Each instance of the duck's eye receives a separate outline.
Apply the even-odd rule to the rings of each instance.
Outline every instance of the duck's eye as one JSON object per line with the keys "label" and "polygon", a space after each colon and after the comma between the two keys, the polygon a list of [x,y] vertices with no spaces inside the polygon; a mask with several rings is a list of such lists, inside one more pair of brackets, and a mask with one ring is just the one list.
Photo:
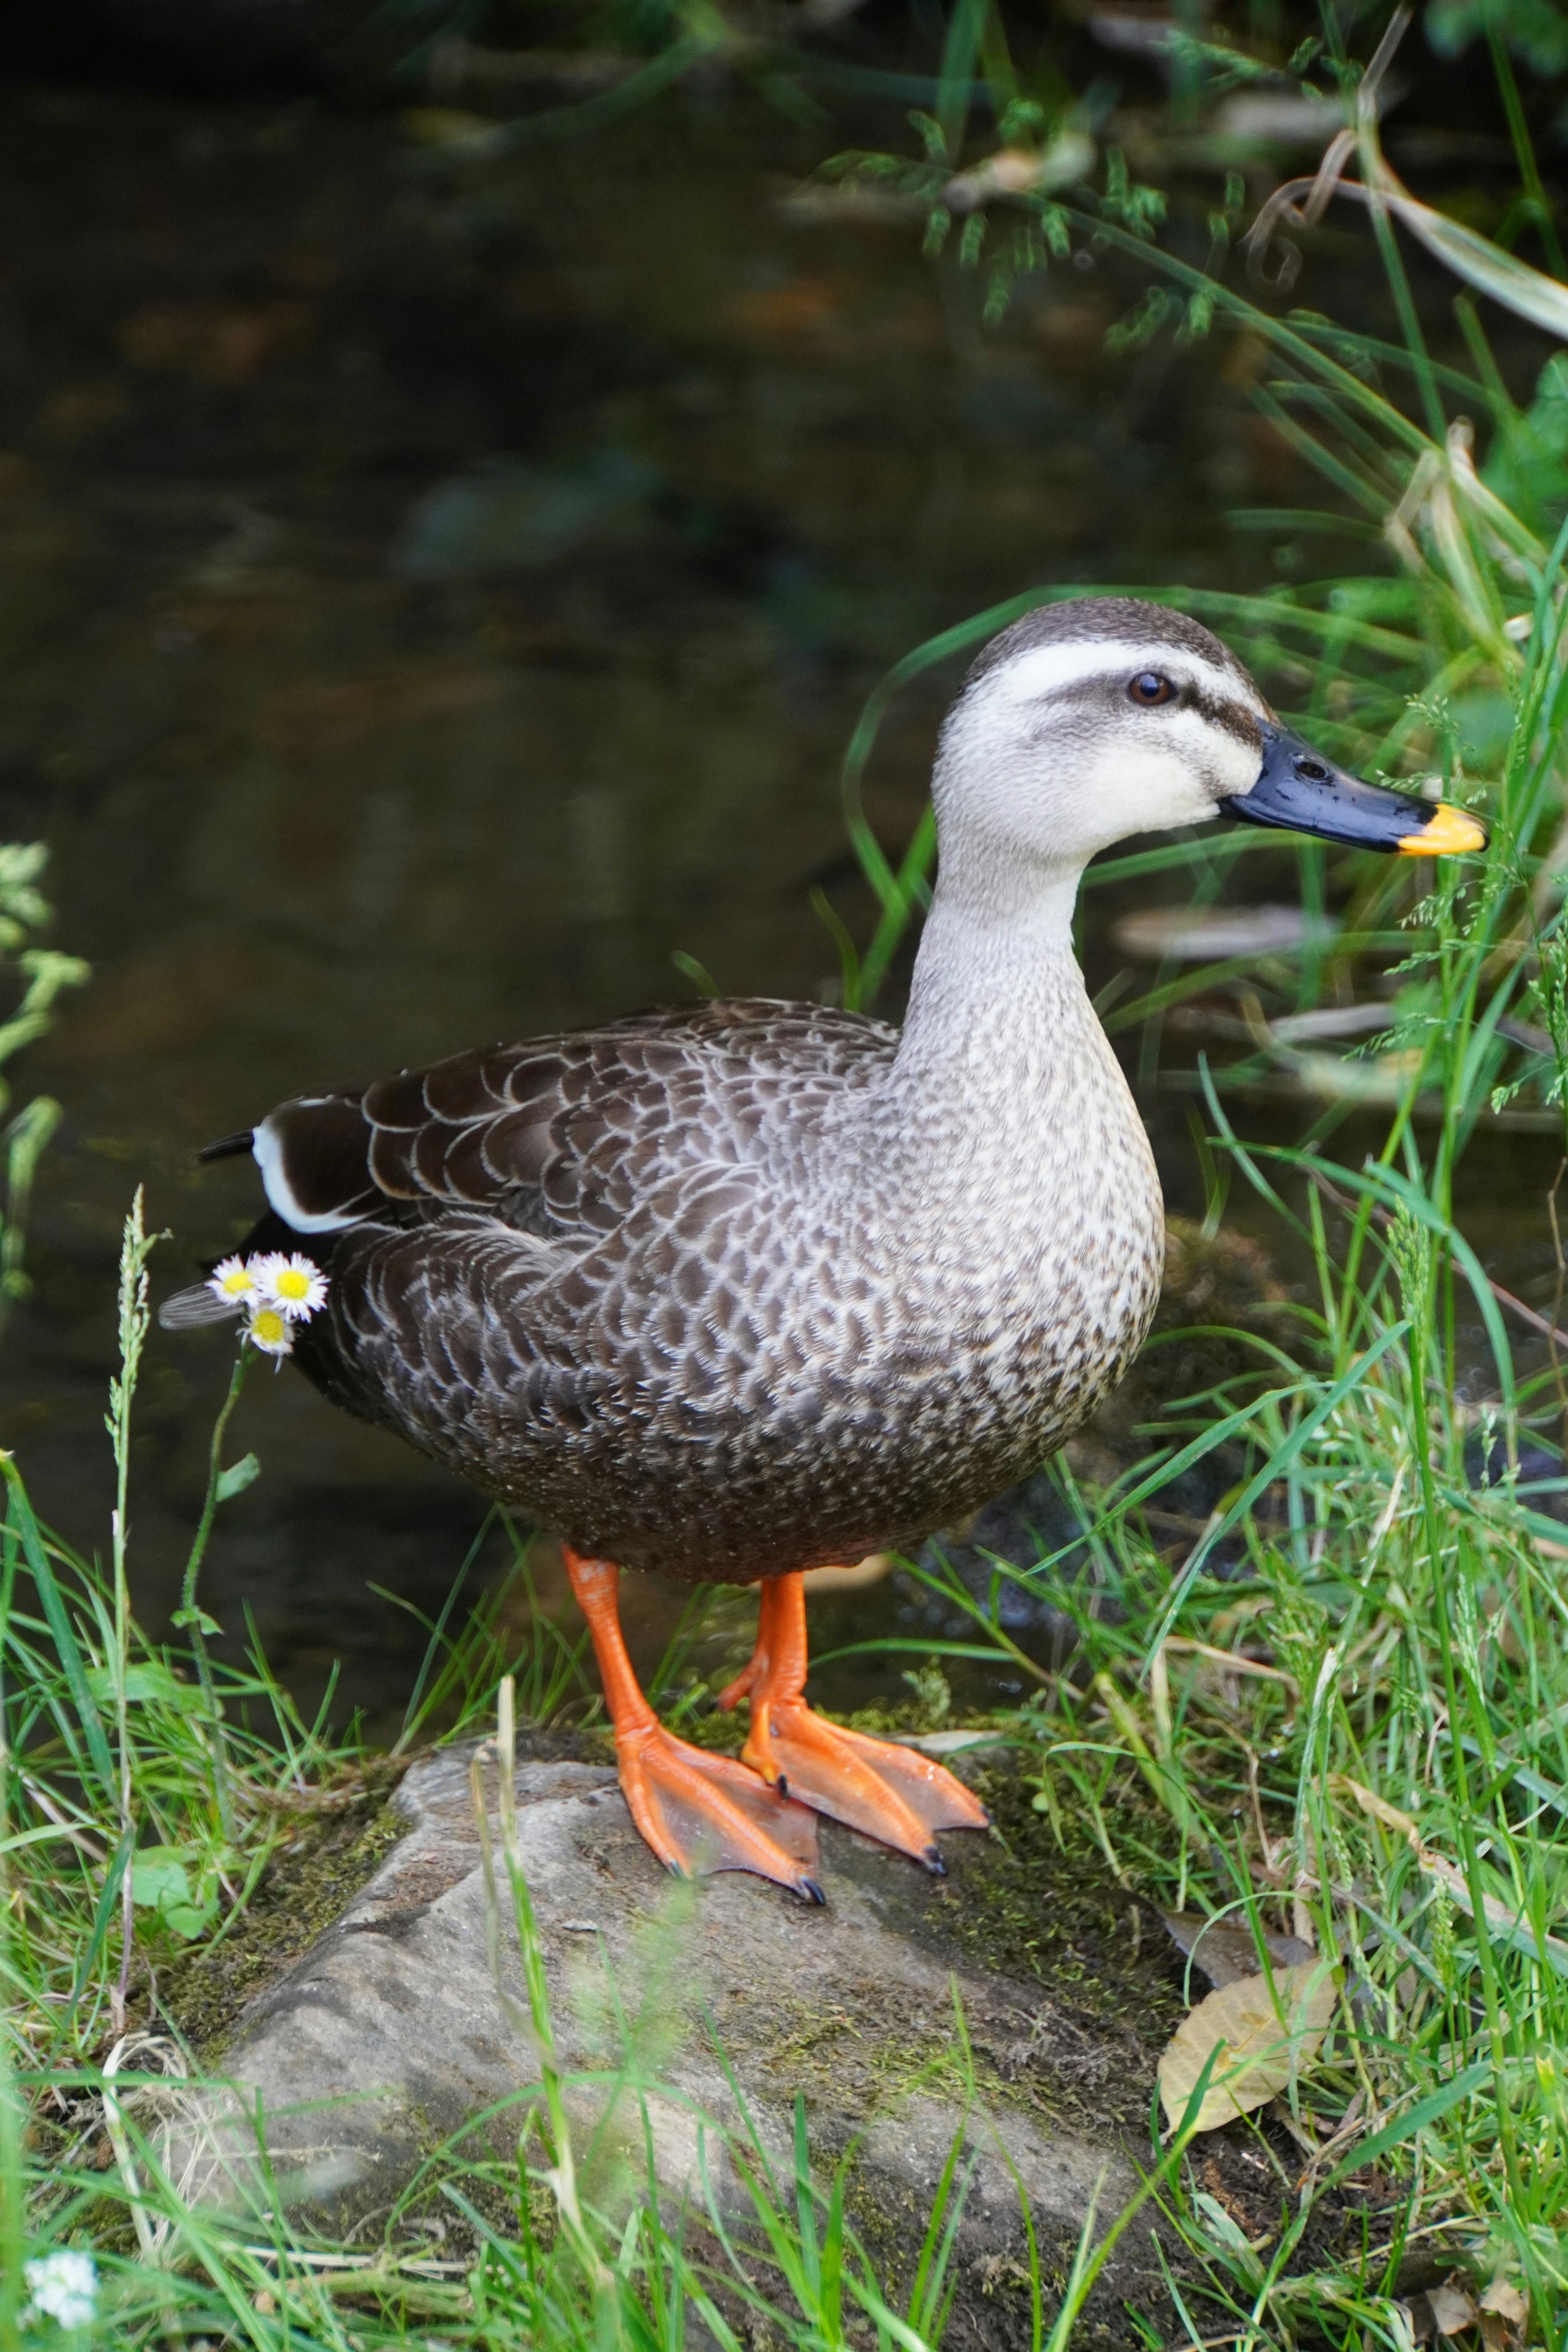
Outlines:
{"label": "duck's eye", "polygon": [[1154,672],[1144,672],[1132,678],[1128,689],[1130,697],[1134,702],[1145,707],[1154,707],[1167,703],[1175,698],[1176,688],[1169,677]]}

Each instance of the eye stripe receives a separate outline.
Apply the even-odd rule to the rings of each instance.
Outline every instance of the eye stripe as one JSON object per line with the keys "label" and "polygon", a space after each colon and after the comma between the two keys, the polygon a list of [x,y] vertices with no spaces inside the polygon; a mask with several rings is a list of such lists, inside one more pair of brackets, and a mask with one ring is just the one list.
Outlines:
{"label": "eye stripe", "polygon": [[1234,699],[1211,696],[1195,687],[1191,695],[1192,705],[1207,722],[1232,735],[1248,747],[1261,750],[1262,741],[1260,720],[1258,713]]}
{"label": "eye stripe", "polygon": [[[1171,680],[1177,689],[1173,702],[1252,749],[1261,747],[1261,711],[1227,694],[1211,691],[1206,682],[1184,677]],[[1032,709],[1055,713],[1076,705],[1119,715],[1127,709],[1128,668],[1124,660],[1113,670],[1100,669],[1096,675],[1079,677],[1029,698]],[[1152,709],[1163,706],[1143,705],[1135,707]],[[1172,703],[1163,707],[1170,713]],[[1151,670],[1150,675],[1167,675]]]}

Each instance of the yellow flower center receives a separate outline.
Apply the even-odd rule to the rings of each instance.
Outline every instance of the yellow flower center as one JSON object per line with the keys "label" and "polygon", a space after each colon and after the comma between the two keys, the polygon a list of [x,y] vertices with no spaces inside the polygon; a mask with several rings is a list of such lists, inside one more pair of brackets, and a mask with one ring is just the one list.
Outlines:
{"label": "yellow flower center", "polygon": [[254,1338],[263,1344],[276,1344],[286,1337],[288,1328],[286,1318],[275,1309],[262,1308],[253,1317],[251,1328]]}
{"label": "yellow flower center", "polygon": [[308,1297],[310,1285],[310,1276],[298,1268],[289,1267],[282,1270],[277,1276],[275,1287],[279,1296],[291,1300],[300,1300]]}
{"label": "yellow flower center", "polygon": [[221,1277],[222,1287],[225,1295],[233,1297],[243,1297],[254,1288],[252,1278],[247,1269],[242,1265],[234,1268]]}

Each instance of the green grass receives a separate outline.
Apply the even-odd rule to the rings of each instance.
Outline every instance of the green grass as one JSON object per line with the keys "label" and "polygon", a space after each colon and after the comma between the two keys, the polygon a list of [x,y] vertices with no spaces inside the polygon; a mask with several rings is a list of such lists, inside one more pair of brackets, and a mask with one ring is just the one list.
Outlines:
{"label": "green grass", "polygon": [[[1528,411],[1509,400],[1466,289],[1456,302],[1465,369],[1426,351],[1389,224],[1373,222],[1406,340],[1387,347],[1248,303],[1221,275],[1235,226],[1226,196],[1205,272],[1161,251],[1154,199],[1112,173],[1095,211],[1021,197],[996,288],[1086,230],[1145,260],[1155,287],[1123,337],[1242,327],[1270,354],[1258,404],[1327,483],[1324,518],[1381,542],[1365,572],[1262,596],[1173,596],[1224,631],[1300,728],[1366,772],[1439,778],[1445,796],[1485,805],[1495,833],[1484,865],[1439,867],[1298,852],[1294,887],[1340,924],[1331,943],[1293,961],[1167,971],[1108,1013],[1158,1067],[1163,1018],[1186,996],[1231,989],[1251,1025],[1240,1057],[1198,1072],[1215,1223],[1232,1182],[1312,1276],[1310,1297],[1246,1333],[1250,1369],[1169,1408],[1143,1459],[1101,1494],[1074,1489],[1107,1612],[1058,1559],[995,1563],[1078,1622],[1068,1669],[1049,1673],[1004,1633],[996,1607],[929,1570],[984,1653],[1029,1687],[1005,1724],[1046,1822],[1088,1822],[1118,1882],[1159,1903],[1309,1937],[1342,1976],[1334,2030],[1268,2116],[1241,2126],[1272,2187],[1268,2227],[1247,2231],[1206,2184],[1201,2142],[1151,2139],[1141,2203],[1100,2226],[1142,2230],[1157,2206],[1188,2262],[1170,2284],[1178,2334],[1206,2344],[1407,2347],[1399,2283],[1412,2256],[1528,2299],[1528,2341],[1558,2344],[1568,2319],[1568,1579],[1555,1518],[1568,1401],[1555,1360],[1521,1371],[1502,1303],[1455,1220],[1456,1174],[1477,1132],[1501,1115],[1556,1111],[1568,1093],[1568,930],[1562,891],[1568,452],[1556,361]],[[353,1741],[300,1719],[258,1656],[240,1671],[208,1657],[198,1577],[247,1464],[225,1459],[240,1374],[223,1411],[174,1647],[146,1639],[129,1604],[129,1433],[147,1307],[140,1211],[128,1226],[121,1298],[122,1371],[110,1407],[121,1506],[101,1559],[37,1525],[18,1463],[8,1459],[0,1595],[0,2352],[47,2340],[23,2265],[76,2248],[97,2263],[97,2305],[79,2341],[673,2347],[689,2341],[936,2347],[947,2324],[966,2174],[956,2144],[900,2296],[858,2240],[846,2211],[846,2170],[816,2162],[803,2109],[787,2167],[744,2122],[721,2130],[749,2210],[743,2231],[710,2194],[675,2223],[647,2181],[627,2212],[599,2210],[568,2119],[539,1946],[508,1820],[488,1863],[491,1927],[519,1937],[528,1996],[512,2023],[538,2062],[508,2165],[447,2151],[424,2180],[466,2232],[460,2259],[412,2256],[395,2232],[362,2254],[310,2242],[275,2205],[238,2224],[189,2210],[159,2168],[151,2119],[186,2059],[153,2005],[156,1971],[241,1930],[251,1894],[300,1822],[354,1797],[375,1776]],[[1354,1063],[1290,1148],[1251,1142],[1237,1124],[1248,1086],[1299,1072],[1273,1022],[1388,982],[1396,1104],[1375,1151],[1335,1162],[1324,1148],[1356,1096]],[[515,1656],[495,1597],[475,1621],[437,1620],[398,1748],[467,1728],[582,1702],[581,1644],[538,1613]],[[841,935],[847,1000],[870,1002],[923,904],[934,844],[927,824],[895,866],[860,814],[859,786],[887,705],[904,682],[1001,626],[1026,597],[914,651],[873,697],[845,766],[848,827],[883,912],[864,951]],[[933,203],[963,152],[973,76],[1010,71],[994,10],[960,7],[916,184]],[[1095,868],[1091,887],[1169,870],[1198,898],[1222,898],[1279,846],[1232,834],[1138,849]],[[1033,2341],[1066,2346],[1110,2240],[1089,2233],[1054,2296],[1029,2239]],[[1243,1462],[1211,1516],[1173,1546],[1157,1498],[1184,1465]],[[53,1107],[14,1124],[2,1277],[16,1292],[25,1195]],[[1358,2245],[1319,2226],[1346,2183],[1364,2193]],[[658,2062],[627,2026],[623,2083],[645,2096]],[[689,1623],[658,1678],[691,1706]],[[23,1030],[74,968],[36,964]],[[1510,299],[1523,281],[1468,254],[1469,280]],[[1521,161],[1522,221],[1541,226],[1540,175]],[[1377,170],[1374,127],[1361,123],[1363,178]],[[1521,1475],[1526,1442],[1552,1475]]]}

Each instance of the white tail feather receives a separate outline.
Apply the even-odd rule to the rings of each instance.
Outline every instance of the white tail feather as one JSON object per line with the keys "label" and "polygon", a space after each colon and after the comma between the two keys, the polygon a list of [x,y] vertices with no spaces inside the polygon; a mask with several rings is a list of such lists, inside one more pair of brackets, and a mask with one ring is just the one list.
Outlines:
{"label": "white tail feather", "polygon": [[182,1330],[234,1319],[241,1312],[241,1302],[220,1299],[206,1283],[203,1283],[180,1291],[164,1301],[157,1311],[160,1328],[168,1330]]}

